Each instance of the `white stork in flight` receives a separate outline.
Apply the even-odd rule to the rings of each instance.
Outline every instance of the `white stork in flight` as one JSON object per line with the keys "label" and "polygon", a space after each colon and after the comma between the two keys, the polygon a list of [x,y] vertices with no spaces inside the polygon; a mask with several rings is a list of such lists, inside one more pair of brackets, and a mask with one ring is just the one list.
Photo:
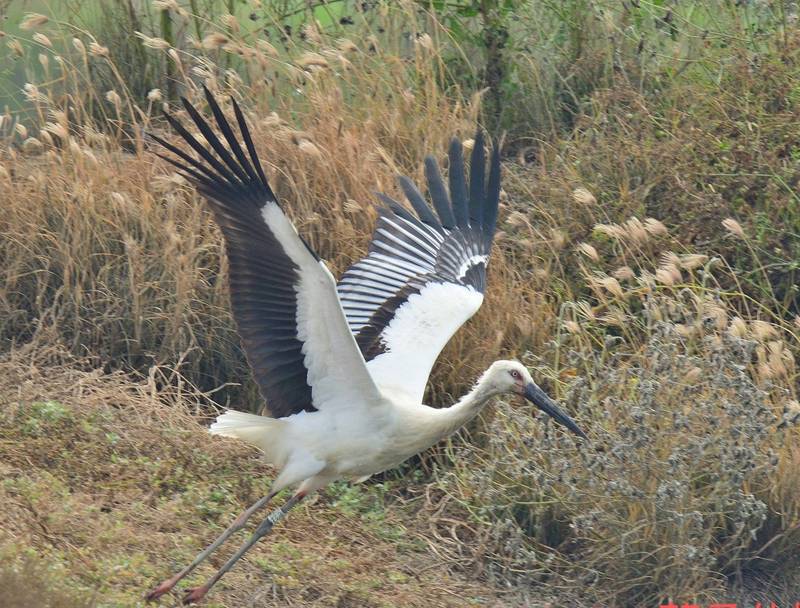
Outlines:
{"label": "white stork in flight", "polygon": [[439,409],[422,404],[425,386],[435,359],[451,337],[481,306],[500,193],[500,164],[497,144],[492,151],[487,178],[483,133],[475,137],[468,182],[460,142],[454,138],[449,149],[449,188],[445,186],[434,158],[425,159],[427,186],[435,214],[411,180],[400,176],[399,183],[416,215],[385,195],[368,255],[347,269],[339,283],[286,217],[266,179],[242,113],[235,101],[231,101],[244,148],[213,96],[205,90],[221,139],[186,99],[183,104],[208,145],[199,142],[176,118],[166,117],[197,158],[156,136],[151,136],[180,160],[162,155],[186,176],[206,199],[224,236],[229,264],[229,284],[233,314],[250,365],[271,417],[230,410],[218,417],[209,430],[214,434],[238,438],[257,446],[280,472],[268,493],[239,516],[228,529],[181,572],[157,586],[146,598],[153,600],[167,592],[285,487],[297,487],[289,501],[265,518],[251,537],[205,584],[188,591],[183,603],[198,602],[227,570],[305,496],[341,478],[360,480],[391,468],[440,441],[474,418],[494,395],[519,394],[582,438],[587,436],[534,382],[528,370],[518,361],[494,362],[466,395],[450,407]]}

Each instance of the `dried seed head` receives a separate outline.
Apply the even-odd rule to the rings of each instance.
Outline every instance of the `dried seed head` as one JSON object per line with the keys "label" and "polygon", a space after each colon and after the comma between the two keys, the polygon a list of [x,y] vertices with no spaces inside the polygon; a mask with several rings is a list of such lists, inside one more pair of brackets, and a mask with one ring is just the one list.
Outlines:
{"label": "dried seed head", "polygon": [[593,228],[594,231],[616,240],[622,240],[627,234],[624,228],[617,224],[596,224]]}
{"label": "dried seed head", "polygon": [[23,151],[27,153],[35,153],[41,151],[43,146],[41,141],[33,137],[29,137],[23,141],[22,146]]}
{"label": "dried seed head", "polygon": [[47,96],[40,92],[37,86],[31,83],[26,83],[23,87],[23,91],[27,99],[32,102],[37,103],[47,103],[48,101]]}
{"label": "dried seed head", "polygon": [[554,249],[559,250],[563,249],[566,245],[568,240],[567,235],[563,230],[556,228],[551,228],[551,236],[552,242]]}
{"label": "dried seed head", "polygon": [[316,157],[321,157],[322,155],[321,150],[314,144],[310,141],[305,139],[299,140],[298,146],[301,151],[308,155]]}
{"label": "dried seed head", "polygon": [[346,212],[354,214],[359,214],[363,212],[363,208],[356,200],[352,199],[347,199],[344,204],[343,207]]}
{"label": "dried seed head", "polygon": [[608,312],[599,319],[603,322],[608,325],[619,327],[624,327],[628,321],[627,315],[617,307],[611,306]]}
{"label": "dried seed head", "polygon": [[337,47],[343,52],[356,52],[359,50],[357,45],[349,39],[342,38],[337,41]]}
{"label": "dried seed head", "polygon": [[118,93],[113,89],[106,92],[105,97],[106,100],[111,103],[117,108],[121,107],[122,100]]}
{"label": "dried seed head", "polygon": [[415,40],[415,45],[419,48],[423,48],[427,50],[433,50],[434,46],[433,40],[429,34],[425,33],[418,36]]}
{"label": "dried seed head", "polygon": [[240,25],[238,21],[234,15],[230,14],[226,14],[221,17],[220,21],[223,25],[228,28],[235,34],[240,31]]}
{"label": "dried seed head", "polygon": [[770,363],[777,375],[787,378],[794,376],[795,366],[796,362],[793,354],[783,341],[776,340],[769,343],[768,348],[770,355]]}
{"label": "dried seed head", "polygon": [[695,325],[684,324],[680,323],[676,323],[674,326],[676,331],[681,337],[686,338],[690,338],[694,337],[700,333],[699,328]]}
{"label": "dried seed head", "polygon": [[84,45],[82,41],[78,38],[73,38],[72,40],[72,44],[75,49],[80,53],[84,55],[86,54],[86,50]]}
{"label": "dried seed head", "polygon": [[589,303],[584,300],[580,300],[575,306],[578,313],[585,318],[592,321],[596,320],[596,316],[592,307]]}
{"label": "dried seed head", "polygon": [[649,235],[641,221],[637,217],[632,217],[627,221],[626,221],[624,226],[630,239],[635,243],[640,244],[647,242],[649,239]]}
{"label": "dried seed head", "polygon": [[728,325],[728,314],[724,307],[714,302],[706,302],[704,305],[705,318],[713,321],[714,327],[719,331],[723,331]]}
{"label": "dried seed head", "polygon": [[625,295],[623,290],[620,284],[615,277],[604,276],[606,277],[599,278],[598,281],[602,287],[617,298],[624,299]]}
{"label": "dried seed head", "polygon": [[583,242],[577,245],[576,249],[581,253],[595,262],[599,261],[599,256],[597,250],[591,245],[587,243]]}
{"label": "dried seed head", "polygon": [[145,35],[140,32],[135,32],[135,34],[138,38],[142,40],[143,45],[149,48],[160,50],[164,50],[169,49],[171,45],[167,41],[162,38],[156,37],[150,37]]}
{"label": "dried seed head", "polygon": [[475,145],[474,139],[467,139],[462,142],[462,146],[465,152],[466,151],[471,151],[474,147],[474,143]]}
{"label": "dried seed head", "polygon": [[48,16],[36,13],[27,13],[19,24],[19,28],[26,31],[38,28],[46,24],[49,20]]}
{"label": "dried seed head", "polygon": [[91,55],[101,57],[107,57],[109,53],[109,49],[106,47],[101,45],[96,42],[91,42],[89,46],[89,51]]}
{"label": "dried seed head", "polygon": [[312,68],[329,68],[329,62],[320,54],[312,52],[306,52],[294,62],[299,66],[305,70],[308,70]]}
{"label": "dried seed head", "polygon": [[729,334],[735,337],[740,338],[745,338],[748,334],[748,329],[747,324],[742,318],[738,317],[734,317],[731,321],[728,330]]}
{"label": "dried seed head", "polygon": [[154,88],[149,91],[147,95],[148,102],[154,103],[162,100],[163,96],[161,90],[157,88]]}
{"label": "dried seed head", "polygon": [[567,331],[572,334],[578,334],[581,332],[581,328],[580,324],[575,321],[569,320],[564,322],[564,326]]}
{"label": "dried seed head", "polygon": [[574,189],[572,193],[572,198],[578,203],[585,205],[593,205],[597,203],[595,196],[587,189],[583,187],[579,187]]}
{"label": "dried seed head", "polygon": [[7,46],[15,56],[20,57],[24,56],[24,50],[19,40],[15,39],[11,39],[6,42]]}
{"label": "dried seed head", "polygon": [[709,260],[708,256],[701,254],[685,254],[680,256],[679,265],[686,270],[692,270],[704,265]]}
{"label": "dried seed head", "polygon": [[621,280],[629,280],[633,279],[635,275],[633,270],[628,266],[622,266],[614,271],[612,274],[616,279]]}
{"label": "dried seed head", "polygon": [[65,141],[69,138],[69,134],[66,128],[61,124],[56,123],[52,122],[47,122],[44,128],[45,131],[60,138],[60,139]]}
{"label": "dried seed head", "polygon": [[527,226],[528,224],[527,218],[525,214],[519,211],[512,211],[508,216],[505,223],[509,226],[516,228],[523,226]]}
{"label": "dried seed head", "polygon": [[657,281],[665,285],[670,286],[674,285],[674,281],[671,273],[665,269],[660,268],[656,270],[655,276]]}
{"label": "dried seed head", "polygon": [[22,123],[17,123],[14,128],[14,129],[21,139],[27,139],[28,134],[28,130],[27,129]]}
{"label": "dried seed head", "polygon": [[665,225],[660,221],[654,218],[646,218],[644,226],[646,231],[655,236],[664,236],[668,235],[668,231]]}
{"label": "dried seed head", "polygon": [[758,340],[763,341],[777,337],[778,333],[774,325],[762,320],[753,320],[750,324],[750,329],[754,337]]}
{"label": "dried seed head", "polygon": [[740,238],[745,239],[746,237],[744,231],[742,227],[735,219],[731,218],[726,218],[722,223],[723,227],[728,230],[731,234]]}
{"label": "dried seed head", "polygon": [[676,266],[680,264],[680,260],[676,253],[670,251],[666,251],[661,253],[660,257],[661,265],[663,266],[676,265]]}
{"label": "dried seed head", "polygon": [[278,52],[275,47],[265,40],[261,39],[256,41],[256,46],[258,50],[262,52],[266,55],[270,57],[278,57]]}
{"label": "dried seed head", "polygon": [[54,47],[51,41],[45,34],[37,32],[37,33],[33,34],[32,39],[39,44],[50,48]]}
{"label": "dried seed head", "polygon": [[218,32],[216,32],[208,35],[203,38],[202,43],[202,47],[207,50],[215,50],[219,49],[225,45],[229,42],[229,38],[226,36]]}

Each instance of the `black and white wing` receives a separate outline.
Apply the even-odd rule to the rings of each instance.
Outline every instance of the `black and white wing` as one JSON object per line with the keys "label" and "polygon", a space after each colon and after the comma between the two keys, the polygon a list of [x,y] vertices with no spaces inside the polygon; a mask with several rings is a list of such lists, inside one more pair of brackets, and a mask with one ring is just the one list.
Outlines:
{"label": "black and white wing", "polygon": [[245,150],[213,97],[206,89],[208,103],[225,143],[220,139],[192,105],[183,100],[186,109],[207,144],[202,144],[173,117],[167,116],[169,123],[199,157],[194,157],[156,136],[150,136],[181,160],[160,155],[178,168],[206,198],[224,237],[229,264],[229,279],[232,309],[250,366],[271,414],[278,418],[329,407],[348,408],[381,403],[381,396],[366,368],[364,359],[348,326],[337,296],[334,278],[324,264],[301,238],[281,209],[264,175],[242,113],[236,103],[232,102]]}
{"label": "black and white wing", "polygon": [[449,192],[442,179],[436,161],[429,156],[425,161],[427,185],[435,213],[409,178],[399,177],[400,184],[416,216],[388,197],[380,195],[387,207],[381,209],[368,255],[345,272],[336,288],[349,325],[367,362],[367,368],[380,389],[388,394],[401,394],[420,404],[432,365],[453,334],[481,307],[486,281],[486,270],[496,224],[500,187],[500,165],[497,145],[492,151],[487,180],[483,135],[478,131],[471,156],[469,183],[466,178],[461,143],[454,138],[449,149]]}

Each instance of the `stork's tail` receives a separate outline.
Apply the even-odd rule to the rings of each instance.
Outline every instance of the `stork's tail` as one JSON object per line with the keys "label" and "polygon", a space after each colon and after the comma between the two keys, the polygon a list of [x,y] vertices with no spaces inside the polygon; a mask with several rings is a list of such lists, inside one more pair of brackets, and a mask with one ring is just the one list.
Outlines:
{"label": "stork's tail", "polygon": [[267,460],[278,467],[283,466],[285,459],[284,443],[286,422],[282,420],[233,410],[229,410],[217,417],[215,422],[208,428],[211,434],[240,439],[255,446],[264,452]]}

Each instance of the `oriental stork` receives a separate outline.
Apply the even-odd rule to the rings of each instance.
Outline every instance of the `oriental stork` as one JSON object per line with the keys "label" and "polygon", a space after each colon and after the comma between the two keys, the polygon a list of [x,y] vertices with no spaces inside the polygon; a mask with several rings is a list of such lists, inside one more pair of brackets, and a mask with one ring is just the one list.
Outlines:
{"label": "oriental stork", "polygon": [[487,266],[496,225],[500,187],[500,162],[497,144],[492,151],[487,177],[484,139],[480,130],[475,138],[467,181],[461,143],[454,138],[449,149],[449,187],[444,183],[434,158],[425,159],[425,174],[433,211],[412,181],[402,176],[398,181],[415,214],[391,198],[380,195],[383,203],[368,254],[348,269],[338,282],[282,211],[263,171],[243,115],[235,101],[230,101],[240,133],[238,137],[209,90],[204,91],[221,139],[193,106],[184,99],[185,109],[206,142],[202,143],[172,116],[166,118],[196,157],[152,134],[152,138],[175,156],[158,155],[172,163],[203,194],[224,236],[229,265],[229,282],[232,310],[248,361],[271,416],[263,416],[231,410],[218,417],[209,432],[243,440],[260,448],[279,472],[268,494],[247,509],[185,569],[160,584],[146,596],[151,601],[166,593],[285,487],[296,488],[288,502],[268,515],[251,536],[205,584],[188,591],[183,603],[198,602],[224,574],[300,500],[338,479],[361,480],[395,466],[440,441],[474,418],[494,395],[520,394],[581,438],[587,438],[572,419],[559,408],[533,380],[528,370],[518,361],[496,361],[480,377],[471,391],[451,407],[437,409],[421,403],[427,379],[437,356],[456,330],[478,310],[483,300]]}

